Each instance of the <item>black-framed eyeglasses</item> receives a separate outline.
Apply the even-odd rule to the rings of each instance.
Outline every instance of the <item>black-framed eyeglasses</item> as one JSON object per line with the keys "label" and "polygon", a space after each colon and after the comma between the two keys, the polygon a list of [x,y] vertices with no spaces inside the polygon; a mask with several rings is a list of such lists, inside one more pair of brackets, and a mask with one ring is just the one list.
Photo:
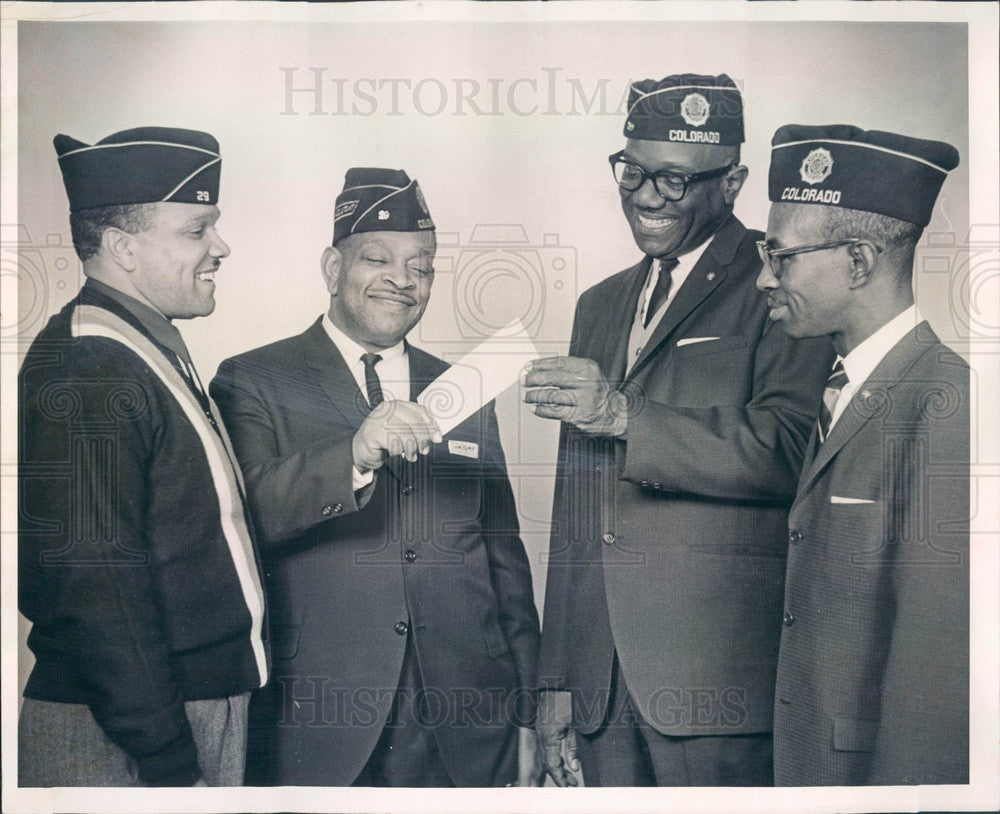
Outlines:
{"label": "black-framed eyeglasses", "polygon": [[[755,241],[762,262],[768,263],[773,273],[777,274],[781,267],[781,259],[800,254],[821,251],[862,242],[862,238],[849,237],[826,242],[774,249],[769,247],[764,240]],[[876,252],[881,252],[882,248],[871,243]]]}
{"label": "black-framed eyeglasses", "polygon": [[652,173],[640,166],[625,159],[623,150],[610,155],[609,159],[615,179],[619,187],[627,191],[637,191],[647,179],[651,179],[658,194],[668,201],[680,201],[691,184],[723,176],[734,168],[737,164],[732,164],[706,171],[690,174],[683,174],[671,172],[658,172]]}

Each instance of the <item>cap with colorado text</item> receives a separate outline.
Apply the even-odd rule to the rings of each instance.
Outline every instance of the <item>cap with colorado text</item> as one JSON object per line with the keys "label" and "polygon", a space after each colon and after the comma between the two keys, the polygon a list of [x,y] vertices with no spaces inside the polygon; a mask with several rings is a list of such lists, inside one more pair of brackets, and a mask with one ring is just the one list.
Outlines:
{"label": "cap with colorado text", "polygon": [[691,74],[671,75],[660,80],[646,79],[632,84],[629,95],[628,115],[624,127],[624,135],[631,139],[717,145],[738,145],[744,142],[742,95],[732,79],[726,74],[715,76]]}
{"label": "cap with colorado text", "polygon": [[217,204],[221,170],[221,157],[217,140],[207,132],[161,127],[139,127],[115,133],[91,145],[62,134],[56,135],[53,141],[72,212],[109,206],[162,202]]}
{"label": "cap with colorado text", "polygon": [[929,223],[937,196],[948,173],[959,164],[959,154],[953,146],[943,142],[920,139],[876,130],[866,131],[850,125],[786,125],[776,131],[773,138],[769,182],[769,197],[772,202],[823,204],[881,214],[924,227]]}
{"label": "cap with colorado text", "polygon": [[347,171],[343,191],[336,197],[333,244],[352,234],[376,231],[399,231],[404,232],[429,231],[435,228],[421,190],[416,180],[409,178],[405,171],[380,168],[352,168]]}

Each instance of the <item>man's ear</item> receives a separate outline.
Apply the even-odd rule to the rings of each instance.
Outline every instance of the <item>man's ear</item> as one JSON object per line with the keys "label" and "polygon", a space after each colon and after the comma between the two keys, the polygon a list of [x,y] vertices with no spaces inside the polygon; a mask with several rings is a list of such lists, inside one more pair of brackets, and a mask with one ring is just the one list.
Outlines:
{"label": "man's ear", "polygon": [[321,268],[328,292],[333,296],[337,295],[339,278],[343,262],[343,255],[337,248],[331,245],[326,248],[323,253],[321,259]]}
{"label": "man's ear", "polygon": [[101,249],[103,254],[114,263],[127,272],[133,272],[138,264],[135,255],[135,237],[129,233],[115,227],[107,227],[101,235]]}
{"label": "man's ear", "polygon": [[848,251],[851,262],[850,281],[850,289],[855,290],[860,288],[869,283],[871,279],[878,261],[878,252],[874,245],[868,241],[862,240],[850,246]]}
{"label": "man's ear", "polygon": [[723,189],[726,203],[730,206],[733,205],[747,177],[748,173],[747,167],[743,165],[739,165],[726,174],[723,179]]}

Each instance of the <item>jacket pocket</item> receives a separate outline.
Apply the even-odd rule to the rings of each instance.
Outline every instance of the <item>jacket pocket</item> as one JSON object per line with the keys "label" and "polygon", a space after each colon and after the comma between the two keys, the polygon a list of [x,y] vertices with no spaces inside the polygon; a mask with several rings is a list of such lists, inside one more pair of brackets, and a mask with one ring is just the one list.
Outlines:
{"label": "jacket pocket", "polygon": [[482,625],[482,631],[490,658],[497,659],[501,658],[509,652],[509,646],[497,620],[494,612],[490,611],[485,621]]}
{"label": "jacket pocket", "polygon": [[271,644],[272,658],[276,660],[293,658],[296,654],[302,627],[302,625],[281,624],[272,626],[271,633]]}
{"label": "jacket pocket", "polygon": [[877,731],[877,725],[875,721],[865,719],[843,716],[835,716],[833,723],[833,746],[835,750],[847,752],[871,752],[874,747]]}

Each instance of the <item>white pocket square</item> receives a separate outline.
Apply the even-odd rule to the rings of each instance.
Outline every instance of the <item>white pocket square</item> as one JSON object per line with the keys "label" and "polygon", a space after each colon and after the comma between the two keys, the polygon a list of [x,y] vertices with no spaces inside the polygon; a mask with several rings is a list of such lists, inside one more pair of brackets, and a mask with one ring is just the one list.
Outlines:
{"label": "white pocket square", "polygon": [[677,340],[676,346],[679,347],[692,344],[718,340],[720,337],[716,336],[707,336],[705,337],[690,337]]}
{"label": "white pocket square", "polygon": [[868,499],[847,497],[832,495],[830,495],[830,504],[848,504],[852,505],[867,504],[872,504],[876,501]]}

